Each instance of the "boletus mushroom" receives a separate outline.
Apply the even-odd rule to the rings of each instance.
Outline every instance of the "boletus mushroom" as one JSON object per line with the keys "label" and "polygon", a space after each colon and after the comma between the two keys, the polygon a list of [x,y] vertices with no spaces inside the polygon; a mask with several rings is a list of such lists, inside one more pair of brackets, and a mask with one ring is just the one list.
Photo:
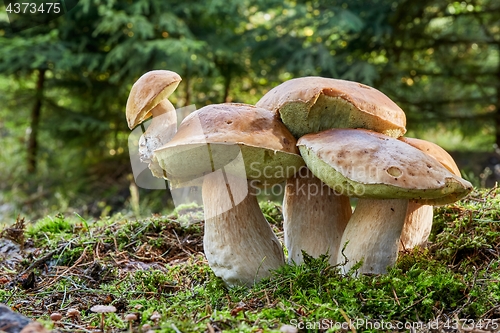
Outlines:
{"label": "boletus mushroom", "polygon": [[[426,243],[429,237],[432,228],[433,218],[433,206],[419,203],[418,201],[410,200],[408,206],[407,217],[402,231],[399,248],[400,251],[408,250]],[[415,138],[401,137],[400,140],[422,151],[435,159],[451,172],[457,176],[461,175],[460,171],[454,160],[443,148],[436,144],[425,140]]]}
{"label": "boletus mushroom", "polygon": [[[396,137],[403,135],[406,131],[406,118],[403,110],[384,94],[378,90],[356,82],[320,77],[303,77],[287,81],[272,89],[261,98],[256,105],[270,110],[279,114],[283,122],[296,138],[309,134],[332,128],[365,128]],[[337,255],[343,231],[351,215],[350,199],[344,194],[326,190],[327,186],[309,172],[303,171],[303,175],[297,175],[287,180],[283,204],[285,244],[289,253],[289,260],[302,263],[302,250],[315,257],[324,254],[330,254],[330,262],[333,266],[337,260]]]}
{"label": "boletus mushroom", "polygon": [[177,73],[166,70],[154,70],[144,74],[135,82],[130,91],[126,106],[126,116],[129,128],[132,129],[152,116],[153,120],[140,138],[139,143],[139,152],[141,161],[147,163],[154,176],[159,178],[163,178],[163,172],[156,161],[154,160],[153,151],[168,142],[175,135],[177,128],[177,117],[175,108],[167,98],[175,91],[181,80],[181,78]]}
{"label": "boletus mushroom", "polygon": [[331,128],[363,128],[379,132],[395,138],[402,136],[406,131],[406,117],[402,109],[383,93],[376,89],[357,82],[320,77],[303,77],[289,80],[273,88],[258,101],[256,106],[278,112],[283,122],[297,139],[306,134],[319,132]]}
{"label": "boletus mushroom", "polygon": [[304,163],[298,152],[295,139],[281,122],[276,115],[266,110],[251,105],[227,103],[206,106],[192,113],[182,121],[176,134],[170,142],[155,151],[155,155],[166,176],[174,185],[189,182],[202,182],[202,194],[205,218],[204,251],[210,266],[216,275],[222,278],[228,286],[241,285],[249,286],[269,275],[271,270],[276,269],[285,263],[282,246],[261,211],[256,196],[260,188],[282,182],[295,173]]}
{"label": "boletus mushroom", "polygon": [[340,245],[346,249],[338,255],[338,262],[344,262],[344,256],[349,260],[343,269],[346,272],[359,261],[363,260],[359,273],[381,274],[394,264],[397,258],[400,238],[405,220],[409,200],[416,200],[423,204],[444,204],[456,201],[469,193],[472,189],[472,185],[449,171],[433,158],[416,148],[401,141],[376,132],[360,129],[332,129],[318,133],[306,135],[299,139],[297,144],[307,165],[314,175],[338,192],[350,193],[359,198],[356,208],[345,229]]}

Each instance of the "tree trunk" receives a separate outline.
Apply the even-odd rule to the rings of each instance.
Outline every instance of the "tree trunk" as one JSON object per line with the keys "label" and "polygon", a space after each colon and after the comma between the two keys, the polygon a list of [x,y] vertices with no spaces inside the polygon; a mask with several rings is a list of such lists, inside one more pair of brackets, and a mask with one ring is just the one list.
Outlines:
{"label": "tree trunk", "polygon": [[[496,89],[496,103],[495,108],[496,106],[495,117],[495,140],[496,144],[500,149],[500,59],[499,61],[496,76],[497,76]],[[500,43],[498,43],[497,46],[498,52],[500,52]]]}
{"label": "tree trunk", "polygon": [[27,169],[29,173],[36,172],[37,166],[38,137],[38,132],[41,112],[43,93],[44,84],[45,78],[45,69],[40,69],[38,72],[38,78],[36,88],[35,103],[31,112],[30,127],[31,130],[29,134],[28,144],[27,151]]}

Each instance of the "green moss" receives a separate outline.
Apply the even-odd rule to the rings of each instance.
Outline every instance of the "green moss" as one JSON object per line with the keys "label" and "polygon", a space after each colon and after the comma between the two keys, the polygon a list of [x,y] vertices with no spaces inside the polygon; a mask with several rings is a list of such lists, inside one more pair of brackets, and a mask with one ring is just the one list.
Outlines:
{"label": "green moss", "polygon": [[283,222],[283,218],[281,208],[281,206],[276,203],[272,201],[266,200],[268,201],[261,201],[259,204],[262,211],[268,222],[274,225],[278,226],[282,226]]}
{"label": "green moss", "polygon": [[29,227],[26,233],[31,237],[36,237],[40,234],[45,233],[57,234],[66,233],[71,233],[73,230],[73,224],[61,214],[59,214],[54,217],[48,216],[43,219],[39,220],[36,224]]}
{"label": "green moss", "polygon": [[[356,327],[358,332],[381,332],[368,326],[383,323],[412,323],[418,321],[426,323],[436,318],[456,317],[463,319],[493,318],[495,308],[500,302],[500,261],[497,250],[500,246],[500,189],[475,191],[467,198],[455,204],[435,208],[435,222],[430,245],[401,254],[396,265],[384,275],[360,276],[342,275],[339,267],[329,265],[327,257],[313,258],[304,253],[304,264],[284,266],[251,288],[228,288],[213,274],[199,249],[193,248],[201,238],[202,224],[185,225],[177,221],[178,216],[154,217],[142,220],[129,220],[122,218],[103,219],[88,225],[89,230],[73,234],[70,241],[60,237],[69,229],[45,229],[43,237],[33,238],[41,252],[30,263],[53,249],[59,249],[53,258],[35,270],[38,286],[36,290],[23,290],[20,286],[0,288],[0,302],[16,308],[22,313],[48,324],[50,312],[76,307],[82,311],[81,326],[99,326],[99,316],[87,310],[94,304],[109,304],[117,306],[118,313],[106,317],[106,327],[125,330],[127,325],[123,318],[126,313],[139,313],[141,320],[133,324],[135,330],[144,323],[152,324],[156,332],[190,332],[206,331],[208,327],[229,332],[279,332],[281,325],[340,325],[348,319],[365,323]],[[281,227],[281,206],[271,202],[261,202],[261,208],[275,229]],[[156,325],[149,318],[155,310],[163,317]],[[11,278],[16,275],[16,271],[3,269],[0,276]],[[42,230],[48,222],[44,219],[36,223],[33,230]],[[72,268],[63,275],[59,267]],[[184,251],[192,251],[189,256]]]}

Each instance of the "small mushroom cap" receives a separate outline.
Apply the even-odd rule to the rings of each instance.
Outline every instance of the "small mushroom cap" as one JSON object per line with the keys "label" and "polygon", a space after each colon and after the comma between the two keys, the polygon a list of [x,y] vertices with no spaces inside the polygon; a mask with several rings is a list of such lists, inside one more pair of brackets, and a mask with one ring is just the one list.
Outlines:
{"label": "small mushroom cap", "polygon": [[456,201],[469,193],[472,189],[472,184],[453,174],[433,158],[416,148],[401,141],[376,132],[359,129],[332,129],[320,133],[307,135],[301,138],[297,144],[308,167],[314,174],[337,192],[352,196],[377,199],[413,199],[423,204],[444,204]]}
{"label": "small mushroom cap", "polygon": [[363,128],[373,130],[394,137],[402,136],[406,131],[406,117],[404,111],[383,93],[376,89],[356,82],[320,77],[304,77],[289,80],[273,88],[258,101],[256,106],[268,109],[279,113],[283,122],[295,137],[298,138],[309,133],[313,133],[332,128]]}
{"label": "small mushroom cap", "polygon": [[226,103],[206,106],[192,113],[184,119],[174,137],[165,145],[154,152],[158,162],[170,180],[188,181],[205,175],[223,167],[228,172],[270,185],[283,181],[300,169],[305,164],[298,153],[295,139],[275,114],[267,110],[250,105],[231,103]]}
{"label": "small mushroom cap", "polygon": [[50,319],[53,321],[58,321],[62,319],[62,314],[57,312],[55,312],[50,315]]}
{"label": "small mushroom cap", "polygon": [[137,320],[137,315],[132,313],[128,314],[124,317],[126,321],[132,321]]}
{"label": "small mushroom cap", "polygon": [[96,306],[92,306],[90,310],[93,312],[98,313],[111,313],[116,312],[117,308],[113,306],[99,305],[94,305]]}
{"label": "small mushroom cap", "polygon": [[70,308],[69,310],[68,308],[66,315],[69,317],[79,317],[80,315],[80,311],[74,308]]}
{"label": "small mushroom cap", "polygon": [[158,320],[162,317],[161,316],[158,312],[154,311],[150,318],[150,319],[154,321]]}
{"label": "small mushroom cap", "polygon": [[414,138],[405,137],[401,137],[398,139],[422,151],[428,155],[434,158],[439,162],[452,173],[458,176],[462,176],[459,169],[451,155],[438,145],[432,142],[420,139]]}
{"label": "small mushroom cap", "polygon": [[132,129],[152,115],[150,111],[163,100],[168,98],[175,90],[182,79],[177,73],[166,70],[155,70],[143,74],[134,84],[131,89],[126,106],[126,116],[129,128]]}

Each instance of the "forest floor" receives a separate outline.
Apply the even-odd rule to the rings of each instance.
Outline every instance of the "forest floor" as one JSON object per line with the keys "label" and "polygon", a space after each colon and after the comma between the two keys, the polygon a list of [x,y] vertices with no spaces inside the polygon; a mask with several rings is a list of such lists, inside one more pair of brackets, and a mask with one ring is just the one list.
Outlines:
{"label": "forest floor", "polygon": [[[35,319],[54,332],[147,332],[307,332],[489,332],[500,331],[500,188],[474,190],[470,196],[454,204],[435,208],[435,222],[428,246],[400,254],[397,264],[387,274],[355,277],[340,274],[340,268],[329,266],[327,258],[306,258],[305,264],[285,266],[251,288],[228,288],[211,272],[203,253],[203,224],[201,207],[182,208],[169,216],[154,216],[139,220],[119,215],[92,221],[76,216],[54,215],[29,224],[19,217],[15,223],[3,228],[0,235],[0,302],[31,319]],[[281,207],[274,203],[266,202],[261,204],[262,209],[278,236],[283,237]],[[89,310],[93,305],[113,305],[117,312],[105,314],[103,325],[100,315]],[[54,322],[49,317],[55,312],[61,313],[63,318]],[[68,309],[76,309],[79,314],[73,318],[68,315]],[[136,319],[130,322],[125,321],[126,314],[135,314]]]}

